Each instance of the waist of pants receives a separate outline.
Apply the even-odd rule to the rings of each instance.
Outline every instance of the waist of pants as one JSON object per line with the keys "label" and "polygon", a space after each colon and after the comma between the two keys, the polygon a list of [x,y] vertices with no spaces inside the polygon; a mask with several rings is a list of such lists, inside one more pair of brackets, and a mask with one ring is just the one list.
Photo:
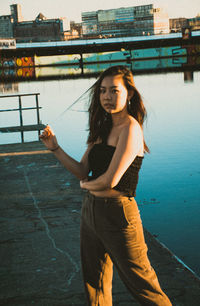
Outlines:
{"label": "waist of pants", "polygon": [[139,222],[140,213],[137,204],[134,197],[121,196],[113,197],[98,197],[88,192],[87,191],[83,200],[82,209],[82,221],[90,227],[94,229],[100,228],[104,229],[109,228],[111,224],[118,224],[117,227],[118,229],[122,228],[126,228],[130,224]]}
{"label": "waist of pants", "polygon": [[85,197],[87,197],[87,199],[93,202],[93,201],[97,202],[110,203],[118,203],[122,202],[131,201],[136,202],[134,197],[127,196],[123,195],[120,195],[116,197],[98,197],[92,194],[88,191],[85,193]]}

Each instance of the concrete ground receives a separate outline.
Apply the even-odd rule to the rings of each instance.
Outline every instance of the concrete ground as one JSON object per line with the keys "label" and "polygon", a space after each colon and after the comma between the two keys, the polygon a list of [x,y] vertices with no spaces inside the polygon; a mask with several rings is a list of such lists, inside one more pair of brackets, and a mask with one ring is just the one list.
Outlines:
{"label": "concrete ground", "polygon": [[[0,286],[0,305],[13,305],[28,306],[32,305],[43,306],[66,305],[86,305],[80,268],[79,241],[79,227],[82,192],[76,179],[60,165],[52,153],[44,149],[43,145],[38,142],[30,143],[6,145],[0,145],[0,263],[0,273],[1,277]],[[149,258],[158,275],[161,286],[171,300],[173,305],[180,306],[200,306],[200,279],[177,259],[174,255],[149,233],[145,230],[146,241],[149,249]],[[129,294],[114,270],[113,291],[113,306],[119,306],[138,305]]]}

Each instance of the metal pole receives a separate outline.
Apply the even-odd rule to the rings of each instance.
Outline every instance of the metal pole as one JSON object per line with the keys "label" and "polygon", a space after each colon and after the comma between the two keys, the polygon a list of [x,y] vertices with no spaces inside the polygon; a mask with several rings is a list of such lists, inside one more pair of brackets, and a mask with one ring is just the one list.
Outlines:
{"label": "metal pole", "polygon": [[[21,97],[19,94],[18,98],[19,96],[19,107],[20,121],[20,126],[23,127],[23,122],[22,107]],[[21,134],[21,142],[24,143],[24,134],[22,129]]]}
{"label": "metal pole", "polygon": [[[35,95],[36,101],[36,105],[37,119],[37,123],[39,126],[40,122],[39,109],[39,107],[38,94]],[[38,138],[40,134],[40,130],[38,130]]]}
{"label": "metal pole", "polygon": [[83,75],[84,74],[83,61],[83,55],[81,52],[80,55],[79,65],[81,69],[81,74]]}

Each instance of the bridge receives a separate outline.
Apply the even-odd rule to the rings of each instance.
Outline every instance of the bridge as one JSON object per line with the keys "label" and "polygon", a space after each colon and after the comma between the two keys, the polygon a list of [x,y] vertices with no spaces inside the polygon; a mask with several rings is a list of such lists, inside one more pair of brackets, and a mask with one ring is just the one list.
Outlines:
{"label": "bridge", "polygon": [[128,37],[109,38],[89,39],[83,39],[66,41],[46,42],[18,43],[16,45],[16,49],[6,49],[0,50],[1,56],[5,58],[13,57],[34,56],[56,55],[69,54],[81,54],[88,53],[107,52],[112,51],[131,50],[162,47],[171,46],[183,46],[196,44],[200,44],[200,31],[193,31],[187,38],[181,33],[173,33],[167,34],[146,36]]}

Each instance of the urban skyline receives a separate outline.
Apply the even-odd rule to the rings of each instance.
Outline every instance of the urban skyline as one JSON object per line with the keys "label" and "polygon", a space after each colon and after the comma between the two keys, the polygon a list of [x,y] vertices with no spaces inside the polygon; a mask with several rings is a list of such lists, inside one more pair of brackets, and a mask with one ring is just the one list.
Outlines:
{"label": "urban skyline", "polygon": [[200,4],[199,0],[176,0],[178,1],[170,0],[113,0],[108,1],[106,0],[102,0],[100,4],[98,0],[88,0],[85,2],[80,2],[77,0],[72,1],[74,6],[70,5],[70,1],[58,0],[43,0],[42,2],[39,0],[35,0],[34,2],[30,0],[1,0],[0,9],[0,15],[6,15],[10,13],[10,4],[20,4],[22,8],[22,14],[25,20],[34,20],[40,12],[44,14],[47,18],[54,18],[65,17],[68,23],[73,20],[76,22],[81,22],[81,13],[86,11],[101,10],[123,7],[142,5],[153,3],[157,6],[162,6],[166,8],[168,12],[170,18],[184,17],[189,18],[195,17],[200,11]]}

